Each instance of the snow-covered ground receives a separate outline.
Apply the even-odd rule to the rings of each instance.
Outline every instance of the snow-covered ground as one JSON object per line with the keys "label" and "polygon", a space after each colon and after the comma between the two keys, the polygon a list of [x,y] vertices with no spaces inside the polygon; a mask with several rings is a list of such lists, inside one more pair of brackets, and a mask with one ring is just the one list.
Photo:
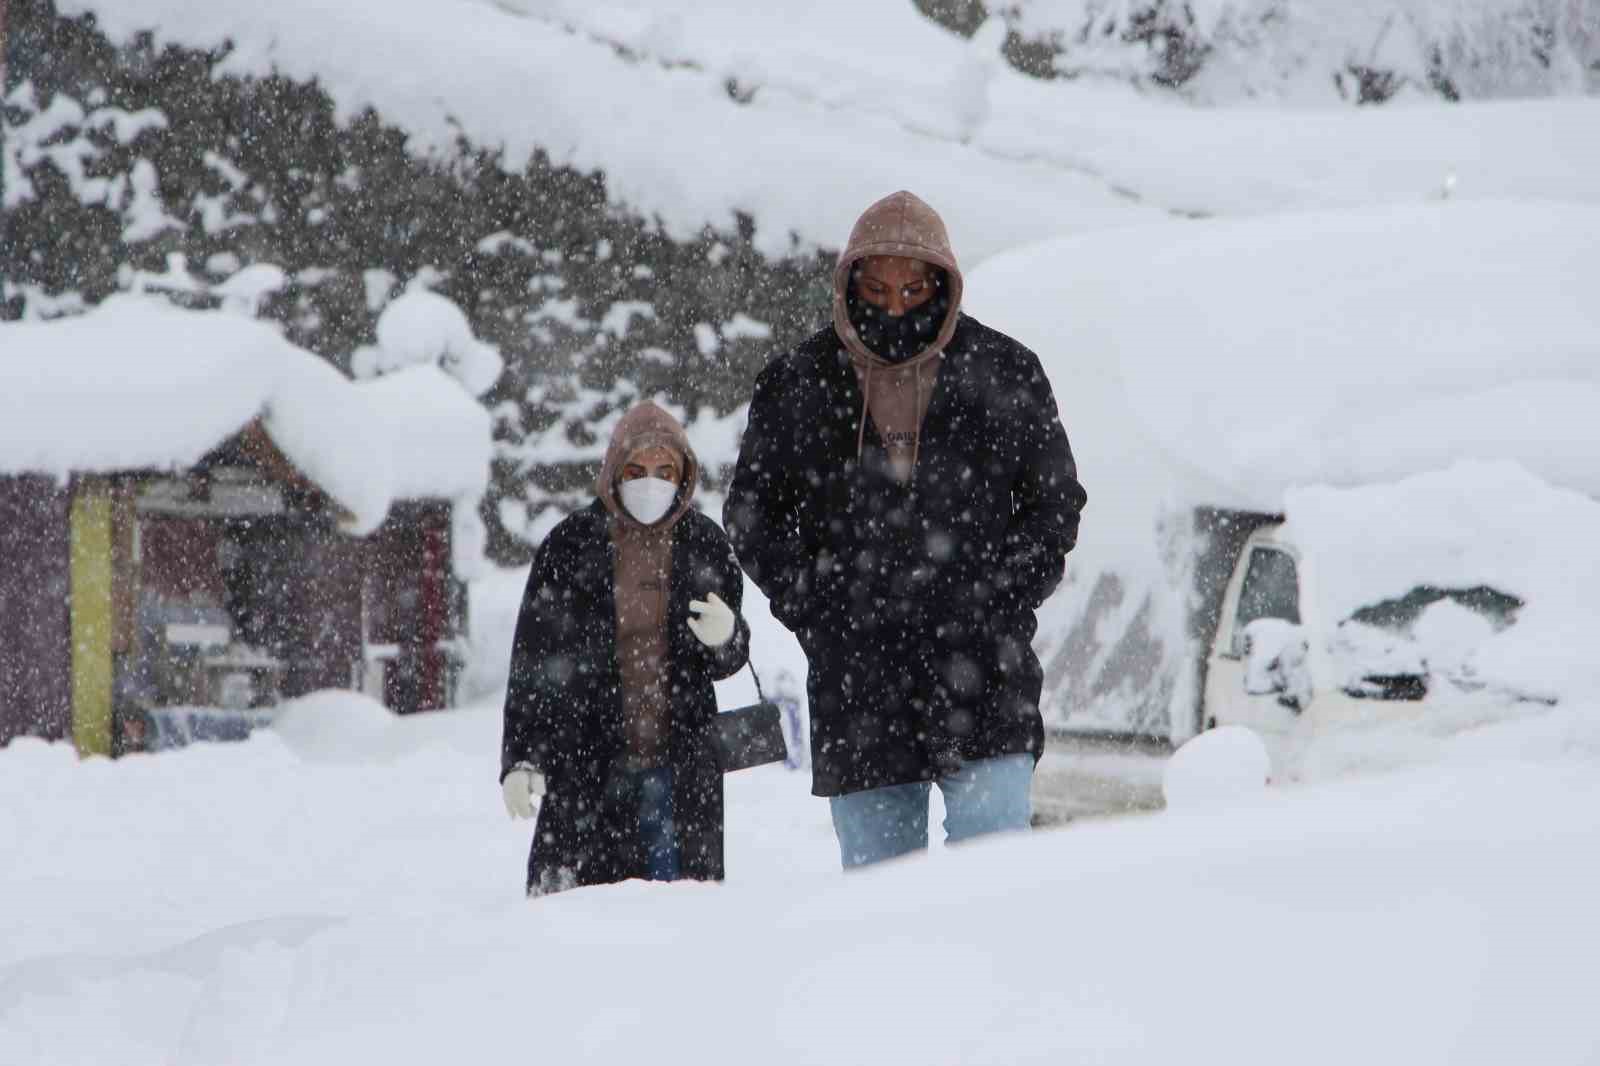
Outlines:
{"label": "snow-covered ground", "polygon": [[[1600,1062],[1588,977],[1600,946],[1600,681],[1570,672],[1559,704],[1475,705],[1318,739],[1293,787],[1275,786],[1216,807],[1154,811],[1159,758],[1061,745],[1040,766],[1046,821],[1118,808],[1123,812],[841,875],[824,802],[809,796],[809,775],[769,766],[728,780],[728,881],[721,886],[622,884],[528,902],[520,893],[530,826],[506,822],[496,785],[499,691],[523,577],[513,570],[474,582],[469,708],[401,720],[347,693],[300,700],[253,739],[108,762],[24,738],[0,751],[0,1061],[9,1066],[487,1061],[747,1063]],[[1469,562],[1525,589],[1543,646],[1520,648],[1518,663],[1587,647],[1595,503],[1587,406],[1596,384],[1592,205],[1600,198],[1600,100],[1576,99],[1374,109],[1192,108],[1100,84],[1031,82],[999,64],[992,32],[966,43],[918,18],[910,4],[569,3],[564,0],[63,1],[63,13],[94,10],[110,35],[234,47],[223,69],[319,80],[346,116],[372,104],[422,151],[448,149],[462,132],[518,168],[537,147],[559,162],[605,170],[610,195],[683,235],[751,212],[764,252],[837,245],[862,206],[895,187],[912,186],[945,213],[971,276],[972,309],[1044,356],[1083,464],[1092,503],[1066,589],[1043,612],[1042,642],[1059,641],[1105,573],[1127,579],[1104,626],[1182,626],[1180,595],[1140,622],[1141,589],[1170,577],[1173,515],[1198,501],[1286,509],[1316,547],[1363,581],[1395,576],[1356,550],[1418,497],[1407,477],[1425,477],[1448,500],[1425,515],[1457,539],[1437,572],[1467,582]],[[393,387],[431,359],[475,383],[493,356],[416,300],[430,346],[411,352],[403,307],[358,369],[399,371],[364,390],[418,407]],[[801,693],[805,661],[750,589],[753,656],[771,692]],[[214,393],[226,428],[260,410],[276,382],[265,363]],[[17,411],[11,453],[62,445],[37,419],[44,407]],[[707,458],[729,455],[736,416],[694,427]],[[744,674],[718,687],[725,707],[755,697]],[[103,330],[130,306],[50,329]],[[1257,215],[1243,222],[1175,222],[1173,213]],[[49,150],[43,118],[14,151]],[[1468,488],[1487,469],[1498,496],[1475,503]],[[1487,514],[1513,490],[1530,517]],[[1522,464],[1437,470],[1463,457]],[[160,439],[165,462],[202,445]],[[1525,202],[1432,205],[1449,187],[1452,197]]]}
{"label": "snow-covered ground", "polygon": [[352,695],[310,698],[249,742],[81,764],[69,748],[21,739],[0,752],[7,802],[0,806],[0,1049],[14,1066],[488,1061],[745,1063],[1348,1062],[1584,1064],[1600,1057],[1600,1028],[1586,1002],[1600,928],[1593,915],[1600,849],[1600,778],[1590,757],[1516,761],[1469,744],[1445,749],[1435,764],[1380,777],[1266,792],[1238,806],[1132,816],[933,852],[849,877],[838,872],[825,801],[809,797],[807,775],[769,767],[729,777],[727,882],[719,886],[629,883],[526,902],[520,893],[529,826],[506,821],[494,779],[499,715],[492,705],[398,721]]}
{"label": "snow-covered ground", "polygon": [[[1035,801],[1047,827],[1008,840],[933,851],[850,876],[840,873],[825,801],[810,796],[808,773],[771,766],[728,777],[728,881],[721,885],[627,883],[528,901],[520,893],[531,826],[506,820],[497,788],[498,696],[459,710],[399,719],[354,693],[324,693],[288,705],[249,741],[82,762],[68,745],[21,739],[0,750],[0,838],[8,842],[0,883],[0,1043],[7,1066],[489,1061],[509,1054],[554,1062],[816,1063],[1241,1062],[1575,1063],[1597,1061],[1600,1025],[1584,1007],[1588,961],[1600,947],[1592,896],[1600,874],[1600,714],[1589,703],[1537,709],[1505,722],[1433,733],[1409,724],[1326,742],[1313,784],[1223,795],[1157,812],[1163,757],[1056,742],[1040,767]],[[474,582],[473,643],[478,656],[505,655],[524,572],[511,570]],[[755,594],[747,600],[755,656],[772,686],[792,692],[804,660]],[[754,696],[744,674],[718,686],[725,707]],[[1188,782],[1219,768],[1189,760]]]}

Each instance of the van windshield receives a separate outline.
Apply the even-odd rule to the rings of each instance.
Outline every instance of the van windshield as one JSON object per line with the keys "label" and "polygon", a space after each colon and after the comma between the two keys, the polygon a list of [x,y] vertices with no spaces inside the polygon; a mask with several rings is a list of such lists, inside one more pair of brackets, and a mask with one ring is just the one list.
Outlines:
{"label": "van windshield", "polygon": [[1498,632],[1515,624],[1517,611],[1525,604],[1520,599],[1486,586],[1458,589],[1448,589],[1431,586],[1417,586],[1403,596],[1363,607],[1352,613],[1349,621],[1387,631],[1410,634],[1425,611],[1439,602],[1447,600],[1483,618]]}

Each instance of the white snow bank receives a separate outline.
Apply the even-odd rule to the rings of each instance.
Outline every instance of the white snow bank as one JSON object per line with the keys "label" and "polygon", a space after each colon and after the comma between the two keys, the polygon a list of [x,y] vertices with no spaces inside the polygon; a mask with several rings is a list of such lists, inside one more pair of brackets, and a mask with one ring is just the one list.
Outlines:
{"label": "white snow bank", "polygon": [[1166,763],[1161,790],[1169,810],[1190,812],[1261,801],[1269,778],[1269,755],[1261,738],[1250,729],[1238,726],[1223,726],[1203,733],[1184,743]]}
{"label": "white snow bank", "polygon": [[[1469,458],[1514,459],[1548,480],[1600,494],[1600,426],[1592,417],[1600,402],[1600,209],[1561,204],[1461,203],[1198,225],[1170,233],[1061,249],[1062,284],[1088,358],[1107,360],[1124,368],[1134,415],[1169,454],[1228,492],[1221,502],[1274,511],[1290,485],[1388,480]],[[1150,292],[1160,293],[1160,314],[1150,314]]]}
{"label": "white snow bank", "polygon": [[323,360],[287,342],[267,325],[230,313],[181,310],[159,299],[116,295],[84,315],[43,323],[0,323],[0,473],[41,473],[64,479],[73,473],[186,467],[258,417],[285,457],[355,516],[354,532],[367,533],[381,524],[393,499],[418,497],[477,498],[487,483],[491,434],[488,414],[434,367],[417,367],[370,384],[354,384]]}
{"label": "white snow bank", "polygon": [[463,133],[479,145],[504,147],[506,165],[518,169],[541,147],[557,162],[605,172],[611,197],[687,239],[709,224],[731,228],[736,211],[752,215],[762,252],[839,246],[862,207],[895,188],[911,187],[945,214],[956,250],[969,265],[1028,240],[1155,219],[1159,209],[1222,213],[1417,201],[1435,194],[1453,174],[1461,195],[1598,198],[1600,100],[1559,100],[1338,110],[1197,109],[1109,87],[1029,79],[1003,66],[987,34],[972,44],[940,30],[907,4],[886,0],[781,6],[691,2],[586,4],[532,1],[347,0],[331,10],[316,0],[256,4],[233,0],[198,7],[183,0],[70,0],[64,13],[92,10],[115,40],[153,29],[156,39],[209,48],[233,40],[224,71],[318,80],[347,118],[369,105],[409,132],[416,150],[449,152]]}
{"label": "white snow bank", "polygon": [[1600,426],[1590,414],[1600,407],[1600,265],[1600,207],[1535,203],[1462,202],[1185,225],[1090,235],[1018,251],[980,271],[969,287],[968,306],[1042,351],[1065,408],[1073,414],[1085,378],[1106,379],[1127,396],[1109,419],[1137,422],[1114,435],[1120,443],[1137,435],[1157,444],[1196,501],[1277,512],[1285,489],[1296,484],[1357,484],[1406,476],[1464,459],[1513,459],[1547,480],[1600,494]]}
{"label": "white snow bank", "polygon": [[474,734],[461,723],[447,720],[449,711],[401,717],[371,698],[343,690],[326,690],[277,705],[270,730],[288,750],[305,763],[351,766],[389,764],[406,757],[430,753],[435,747],[445,747],[470,756],[477,753],[466,738]]}
{"label": "white snow bank", "polygon": [[1579,1066],[1600,1051],[1585,968],[1600,949],[1591,885],[1600,832],[1600,779],[1591,760],[1510,761],[1481,751],[1387,778],[1268,792],[1250,806],[1130,818],[954,848],[852,876],[840,875],[825,802],[808,795],[806,776],[771,768],[728,776],[728,882],[718,887],[630,883],[527,902],[520,895],[530,827],[506,820],[495,783],[498,714],[485,710],[416,716],[392,724],[418,741],[404,758],[339,764],[302,759],[275,734],[152,757],[79,761],[67,746],[20,740],[0,751],[0,773],[16,798],[0,809],[7,854],[0,880],[0,1045],[15,1066],[108,1061],[141,1064],[491,1061],[530,1045],[548,1062],[634,1063],[672,1047],[697,1064],[763,1062],[1159,1063],[1185,1061],[1330,1064],[1377,1061],[1464,1066],[1525,1060],[1533,1039],[1540,1064]]}
{"label": "white snow bank", "polygon": [[[768,255],[842,243],[861,210],[895,188],[912,187],[944,213],[959,254],[970,261],[1037,236],[1160,217],[1094,177],[1055,165],[993,155],[955,138],[971,123],[951,116],[983,106],[982,79],[970,85],[962,69],[963,44],[904,6],[829,3],[825,8],[753,9],[740,18],[729,4],[697,16],[687,3],[656,15],[644,7],[532,17],[476,0],[347,0],[331,8],[317,0],[256,4],[234,0],[198,6],[179,0],[81,1],[60,5],[64,15],[91,11],[114,40],[153,30],[157,46],[170,41],[205,48],[235,42],[222,72],[265,76],[272,71],[325,86],[343,119],[369,106],[410,133],[414,150],[451,152],[462,134],[482,146],[504,148],[504,165],[519,171],[539,148],[555,162],[606,173],[609,196],[648,218],[659,218],[672,236],[691,240],[708,224],[732,230],[741,211],[757,220],[756,245]],[[642,57],[623,59],[608,32],[629,21],[651,40]],[[757,90],[747,106],[731,98],[730,82]],[[887,57],[903,50],[915,58],[882,73]],[[914,85],[892,77],[909,66],[922,68]],[[730,52],[751,58],[725,67],[718,58]],[[980,189],[1005,189],[1003,199],[974,193]],[[626,48],[637,38],[625,31],[614,41]],[[681,49],[666,39],[684,26]],[[778,80],[762,89],[769,70]]]}
{"label": "white snow bank", "polygon": [[530,567],[502,567],[490,566],[467,584],[468,653],[461,688],[463,702],[497,698],[507,685],[515,626],[518,617]]}

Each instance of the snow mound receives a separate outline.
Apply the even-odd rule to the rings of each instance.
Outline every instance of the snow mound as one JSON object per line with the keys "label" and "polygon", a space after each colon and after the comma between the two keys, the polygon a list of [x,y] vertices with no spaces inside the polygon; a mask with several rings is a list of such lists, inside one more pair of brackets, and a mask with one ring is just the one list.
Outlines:
{"label": "snow mound", "polygon": [[[542,1062],[632,1063],[657,1057],[665,1040],[699,1066],[761,1062],[777,1066],[837,1062],[1011,1064],[1225,1062],[1341,1066],[1375,1059],[1417,1066],[1484,1066],[1526,1061],[1532,1038],[1541,1066],[1593,1064],[1597,1034],[1586,976],[1600,943],[1593,902],[1593,857],[1600,842],[1600,778],[1591,762],[1454,764],[1274,793],[1273,802],[1167,817],[1120,818],[1025,834],[842,876],[826,809],[802,776],[767,767],[727,778],[727,883],[717,886],[623,883],[530,901],[521,894],[531,828],[505,818],[494,774],[499,716],[471,712],[413,716],[454,727],[461,746],[423,745],[412,758],[368,765],[301,761],[267,738],[146,757],[78,762],[69,745],[19,741],[0,751],[7,861],[0,865],[0,1042],[7,1066],[484,1062],[537,1038]],[[929,1010],[949,1000],[951,968],[978,975],[957,1010]],[[648,953],[672,957],[679,980],[637,963]],[[1362,1025],[1330,1025],[1330,1003]],[[1250,1024],[1215,1024],[1250,1004]],[[713,1039],[706,1029],[706,1004],[720,1011]]]}
{"label": "snow mound", "polygon": [[1115,445],[1147,438],[1200,502],[1276,512],[1289,486],[1389,481],[1467,459],[1513,459],[1551,482],[1600,494],[1600,470],[1591,460],[1600,444],[1600,312],[1599,207],[1543,203],[1453,202],[1112,232],[1053,242],[1007,255],[979,270],[969,285],[969,304],[1038,349],[1070,414],[1085,377],[1105,379],[1124,396],[1110,417],[1122,423]]}
{"label": "snow mound", "polygon": [[373,377],[404,367],[434,364],[456,379],[474,397],[491,390],[505,367],[498,350],[474,337],[468,318],[454,302],[434,292],[419,290],[401,295],[385,307],[376,322],[377,347],[358,350],[352,361],[357,377]]}
{"label": "snow mound", "polygon": [[1257,798],[1269,781],[1270,759],[1264,743],[1254,731],[1240,726],[1223,726],[1202,733],[1183,744],[1168,762],[1163,779],[1163,792],[1169,810],[1192,811],[1224,807]]}
{"label": "snow mound", "polygon": [[391,753],[394,747],[393,734],[399,718],[379,702],[350,692],[329,690],[280,704],[272,728],[290,750],[307,762],[367,762]]}

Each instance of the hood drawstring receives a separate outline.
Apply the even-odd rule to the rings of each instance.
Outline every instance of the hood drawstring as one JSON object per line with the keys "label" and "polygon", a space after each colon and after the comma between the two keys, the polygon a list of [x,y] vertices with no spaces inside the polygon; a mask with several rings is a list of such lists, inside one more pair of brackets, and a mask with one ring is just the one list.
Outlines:
{"label": "hood drawstring", "polygon": [[860,463],[863,455],[864,447],[864,435],[865,423],[867,418],[871,384],[872,361],[866,363],[864,374],[865,380],[862,388],[863,400],[858,426],[858,436],[856,461]]}
{"label": "hood drawstring", "polygon": [[912,461],[910,472],[906,483],[914,489],[915,477],[920,451],[920,441],[923,434],[921,422],[924,412],[921,399],[921,363],[914,366],[915,380],[914,396],[915,408],[919,416],[919,427],[913,438]]}

